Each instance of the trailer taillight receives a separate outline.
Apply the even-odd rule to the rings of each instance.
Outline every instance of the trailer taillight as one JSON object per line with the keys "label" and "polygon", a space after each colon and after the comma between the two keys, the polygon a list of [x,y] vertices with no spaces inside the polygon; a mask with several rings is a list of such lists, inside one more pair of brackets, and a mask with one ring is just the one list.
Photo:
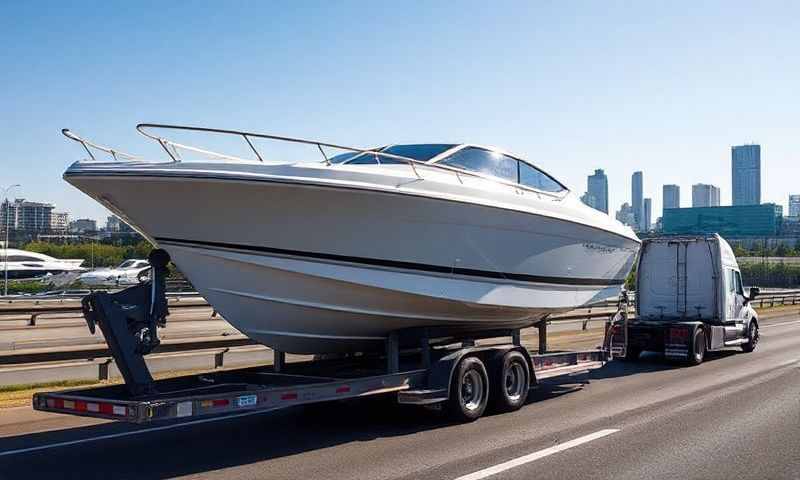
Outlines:
{"label": "trailer taillight", "polygon": [[684,328],[670,328],[670,338],[673,342],[676,341],[685,342],[688,338],[689,334],[688,329]]}

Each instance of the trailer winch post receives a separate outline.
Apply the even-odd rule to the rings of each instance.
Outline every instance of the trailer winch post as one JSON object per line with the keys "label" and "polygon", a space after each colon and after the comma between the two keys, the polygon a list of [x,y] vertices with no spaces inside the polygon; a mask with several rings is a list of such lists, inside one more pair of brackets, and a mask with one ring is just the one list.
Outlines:
{"label": "trailer winch post", "polygon": [[124,379],[127,390],[134,397],[145,395],[154,392],[154,381],[143,357],[160,344],[157,333],[157,328],[165,324],[168,313],[166,295],[166,280],[170,258],[166,251],[157,249],[151,251],[148,258],[151,266],[150,280],[115,293],[95,292],[84,297],[81,302],[84,316],[90,331],[93,335],[99,325],[115,363]]}

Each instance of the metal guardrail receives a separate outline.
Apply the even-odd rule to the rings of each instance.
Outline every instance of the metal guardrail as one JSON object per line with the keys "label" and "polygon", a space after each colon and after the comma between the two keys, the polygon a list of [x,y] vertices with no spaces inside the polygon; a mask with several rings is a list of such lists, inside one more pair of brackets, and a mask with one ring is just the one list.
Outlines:
{"label": "metal guardrail", "polygon": [[796,305],[800,304],[800,290],[786,290],[788,291],[769,293],[760,295],[752,302],[758,304],[758,308],[781,306],[790,305]]}
{"label": "metal guardrail", "polygon": [[[0,353],[0,365],[6,366],[50,362],[58,362],[76,360],[88,360],[111,357],[111,353],[106,345],[88,345],[81,348],[75,348],[64,350],[13,351]],[[258,343],[247,337],[240,336],[232,338],[204,339],[189,341],[163,342],[152,353],[177,353],[215,349],[226,349],[235,347],[259,345]]]}
{"label": "metal guardrail", "polygon": [[[52,315],[75,314],[78,316],[82,315],[83,311],[80,304],[74,305],[68,305],[34,304],[34,306],[0,306],[0,322],[5,321],[18,321],[18,319],[9,317],[29,316],[27,326],[36,326],[38,317],[45,315]],[[169,308],[173,309],[196,308],[211,307],[208,303],[198,295],[189,298],[195,298],[202,299],[202,302],[184,303],[179,303],[183,297],[179,296],[168,296]],[[214,309],[210,318],[216,318],[218,314]]]}

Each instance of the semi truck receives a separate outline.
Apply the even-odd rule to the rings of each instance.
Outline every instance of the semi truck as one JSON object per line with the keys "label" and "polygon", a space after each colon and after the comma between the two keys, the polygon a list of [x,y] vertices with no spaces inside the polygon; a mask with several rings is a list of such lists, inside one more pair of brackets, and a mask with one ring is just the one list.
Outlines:
{"label": "semi truck", "polygon": [[717,234],[712,235],[664,236],[643,240],[636,267],[636,317],[628,320],[626,330],[618,326],[614,332],[619,354],[628,361],[636,361],[644,350],[662,353],[666,358],[685,361],[693,365],[703,362],[706,352],[731,347],[739,347],[745,352],[751,352],[757,348],[759,337],[759,320],[751,302],[760,292],[756,286],[745,292],[739,267],[731,246]]}

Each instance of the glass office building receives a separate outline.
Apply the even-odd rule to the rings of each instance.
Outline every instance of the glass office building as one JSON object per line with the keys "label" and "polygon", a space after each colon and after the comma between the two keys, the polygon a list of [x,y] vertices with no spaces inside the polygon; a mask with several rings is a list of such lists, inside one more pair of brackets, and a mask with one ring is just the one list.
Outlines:
{"label": "glass office building", "polygon": [[770,203],[766,204],[714,207],[701,207],[669,209],[664,210],[663,220],[663,231],[667,234],[697,234],[718,233],[724,237],[767,236],[774,236],[780,234],[783,210],[781,205]]}

